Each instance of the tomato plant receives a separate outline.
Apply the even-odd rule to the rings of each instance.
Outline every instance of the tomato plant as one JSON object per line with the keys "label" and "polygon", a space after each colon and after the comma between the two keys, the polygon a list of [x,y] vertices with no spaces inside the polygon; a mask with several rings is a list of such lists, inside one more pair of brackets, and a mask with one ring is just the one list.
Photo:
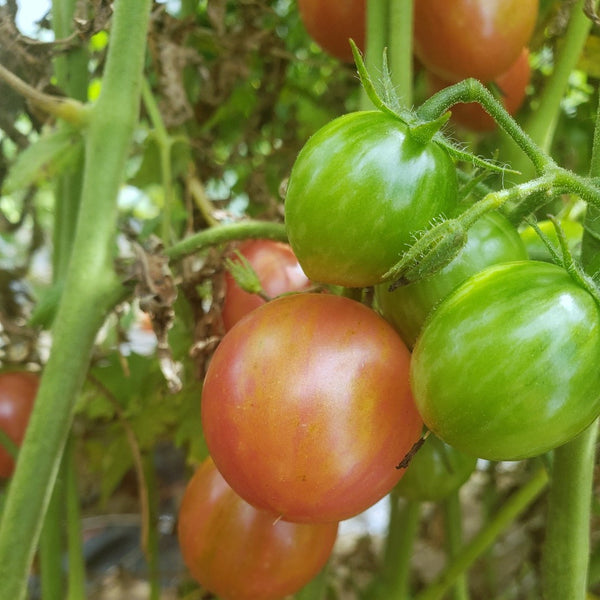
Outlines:
{"label": "tomato plant", "polygon": [[384,274],[397,262],[403,249],[413,242],[415,232],[425,229],[435,217],[455,211],[457,191],[455,167],[446,150],[434,142],[423,142],[415,140],[400,120],[378,111],[354,112],[340,117],[323,127],[309,139],[298,155],[291,172],[285,203],[285,215],[289,241],[306,275],[313,281],[356,287],[368,286],[381,282]]}
{"label": "tomato plant", "polygon": [[[21,445],[27,426],[39,385],[39,379],[37,375],[27,372],[5,372],[0,374],[0,427],[17,446]],[[8,451],[0,445],[0,477],[9,477],[14,469],[14,460]]]}
{"label": "tomato plant", "polygon": [[[303,272],[289,245],[279,242],[268,240],[248,240],[239,244],[237,250],[247,260],[257,275],[264,292],[272,298],[288,292],[307,290],[311,284]],[[247,313],[265,302],[258,294],[254,294],[244,291],[238,284],[229,270],[225,275],[225,294],[222,309],[222,316],[225,328],[227,331]],[[235,261],[240,261],[234,254],[231,259]]]}
{"label": "tomato plant", "polygon": [[206,375],[202,399],[202,419],[207,446],[218,468],[235,491],[254,506],[272,511],[285,519],[300,522],[339,521],[357,514],[384,496],[402,476],[402,471],[395,468],[419,437],[422,423],[412,400],[408,380],[410,355],[405,345],[390,325],[372,310],[355,301],[334,295],[309,293],[281,297],[258,308],[235,325],[224,337],[213,356]]}
{"label": "tomato plant", "polygon": [[345,62],[353,63],[353,55],[349,43],[351,37],[360,49],[364,48],[365,28],[366,0],[331,0],[324,2],[317,0],[298,0],[298,7],[302,21],[308,33],[320,47],[333,56]]}
{"label": "tomato plant", "polygon": [[489,213],[476,222],[468,231],[468,240],[458,256],[449,264],[440,271],[432,276],[390,291],[388,282],[375,287],[375,296],[378,308],[384,317],[393,324],[409,347],[413,346],[427,316],[436,305],[456,287],[470,276],[492,264],[528,258],[525,247],[517,231],[508,220],[499,213]]}
{"label": "tomato plant", "polygon": [[[521,230],[520,235],[525,245],[529,258],[536,260],[551,261],[552,257],[546,245],[533,226],[529,225]],[[579,255],[581,250],[581,245],[583,230],[581,223],[563,218],[560,222],[560,226],[565,235],[570,252],[574,255]],[[539,229],[556,248],[560,247],[555,227],[551,220],[543,220],[536,224]]]}
{"label": "tomato plant", "polygon": [[429,70],[447,81],[455,82],[468,77],[474,77],[484,82],[489,82],[508,70],[517,59],[523,48],[527,46],[536,23],[538,8],[538,0],[458,0],[449,3],[444,0],[419,0],[414,7],[414,53]]}
{"label": "tomato plant", "polygon": [[295,592],[308,582],[323,568],[331,553],[337,535],[338,523],[302,524],[287,522],[268,512],[254,508],[238,496],[225,481],[216,468],[212,459],[208,458],[198,468],[186,487],[179,510],[178,535],[182,556],[193,577],[203,586],[224,600],[276,600]]}
{"label": "tomato plant", "polygon": [[416,403],[426,425],[445,442],[471,455],[494,460],[513,460],[539,455],[568,441],[590,424],[600,411],[600,373],[597,367],[600,345],[599,309],[590,293],[574,282],[566,271],[556,265],[534,261],[520,261],[489,267],[471,277],[442,302],[425,326],[413,352],[411,372],[412,387]]}
{"label": "tomato plant", "polygon": [[[494,85],[505,108],[511,115],[515,115],[525,100],[527,87],[530,81],[531,73],[528,48],[524,48],[518,58],[508,69],[494,80]],[[452,107],[452,121],[474,131],[492,131],[496,126],[495,121],[479,104],[474,103],[459,103]],[[433,92],[438,91],[451,84],[444,81],[429,72],[428,77]]]}
{"label": "tomato plant", "polygon": [[468,479],[475,469],[477,459],[461,452],[446,444],[434,435],[430,434],[425,442],[412,458],[404,476],[392,491],[402,497],[416,501],[438,501],[443,499],[460,488]]}

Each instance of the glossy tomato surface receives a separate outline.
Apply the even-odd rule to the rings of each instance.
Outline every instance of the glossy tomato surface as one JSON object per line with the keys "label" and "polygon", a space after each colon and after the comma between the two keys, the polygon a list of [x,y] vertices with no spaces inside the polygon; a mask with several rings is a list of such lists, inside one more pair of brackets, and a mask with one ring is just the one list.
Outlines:
{"label": "glossy tomato surface", "polygon": [[364,50],[366,11],[366,0],[328,0],[324,2],[320,0],[298,0],[298,6],[303,24],[309,34],[319,46],[331,55],[345,62],[354,62],[349,40],[353,39],[359,49]]}
{"label": "glossy tomato surface", "polygon": [[[238,245],[237,249],[242,256],[246,258],[256,273],[264,291],[271,298],[290,292],[306,290],[312,285],[302,270],[290,246],[280,242],[268,240],[248,240]],[[225,328],[228,331],[235,323],[252,310],[266,302],[259,295],[246,292],[236,282],[230,271],[225,273],[225,294],[222,309],[222,316]],[[231,260],[239,262],[239,257],[232,253]]]}
{"label": "glossy tomato surface", "polygon": [[587,290],[576,285],[565,271],[556,265],[534,261],[522,261],[489,267],[470,278],[442,302],[425,326],[414,349],[411,369],[412,387],[416,402],[425,423],[436,435],[455,448],[471,455],[493,460],[515,460],[538,455],[567,442],[592,422],[600,412],[600,371],[597,366],[600,353],[600,310]]}
{"label": "glossy tomato surface", "polygon": [[[506,72],[496,78],[494,82],[498,96],[508,113],[515,116],[526,98],[526,92],[531,76],[531,69],[529,61],[529,49],[524,48],[518,58]],[[477,103],[458,103],[451,108],[452,121],[474,131],[491,131],[496,128],[496,124],[492,117]],[[444,81],[430,74],[430,83],[433,91],[438,91],[451,84]]]}
{"label": "glossy tomato surface", "polygon": [[328,123],[310,138],[298,155],[291,173],[285,203],[286,226],[290,243],[306,275],[314,281],[351,287],[363,287],[381,282],[385,273],[398,262],[403,251],[414,242],[414,233],[427,228],[433,219],[456,210],[457,182],[454,164],[444,149],[434,142],[423,144],[413,140],[402,122],[379,111],[366,111],[347,114]]}
{"label": "glossy tomato surface", "polygon": [[411,460],[404,476],[394,489],[393,493],[413,501],[440,501],[459,489],[469,478],[476,466],[477,461],[475,457],[464,454],[446,444],[434,435],[430,434],[423,445],[415,454]]}
{"label": "glossy tomato surface", "polygon": [[237,493],[254,506],[271,511],[288,520],[300,522],[339,521],[358,514],[383,497],[397,482],[404,472],[395,467],[419,438],[422,424],[411,396],[408,378],[410,354],[400,337],[384,319],[362,304],[339,296],[309,293],[280,297],[255,310],[235,325],[223,338],[211,360],[205,380],[202,399],[202,420],[207,446],[220,472]]}
{"label": "glossy tomato surface", "polygon": [[[27,426],[39,385],[39,379],[37,375],[27,372],[5,372],[0,374],[0,427],[17,446],[21,445]],[[14,461],[9,452],[0,445],[0,477],[9,477],[14,472]]]}
{"label": "glossy tomato surface", "polygon": [[489,83],[508,70],[517,59],[523,48],[528,45],[536,23],[539,4],[538,0],[425,0],[419,0],[414,7],[414,51],[425,67],[446,81],[454,82],[470,77]]}
{"label": "glossy tomato surface", "polygon": [[238,496],[220,475],[212,460],[209,458],[203,462],[187,485],[180,508],[178,523],[178,537],[183,558],[192,576],[204,587],[224,600],[278,600],[297,591],[312,579],[327,562],[335,541],[338,527],[336,523],[316,524],[303,524],[291,523],[278,519],[276,515],[252,507]]}
{"label": "glossy tomato surface", "polygon": [[375,298],[381,314],[395,327],[409,347],[413,346],[426,318],[436,305],[455,288],[469,277],[490,265],[504,262],[527,259],[527,253],[523,242],[514,226],[499,213],[489,213],[480,219],[469,229],[467,242],[457,257],[448,265],[432,276],[389,292],[389,283],[381,284],[375,287]]}

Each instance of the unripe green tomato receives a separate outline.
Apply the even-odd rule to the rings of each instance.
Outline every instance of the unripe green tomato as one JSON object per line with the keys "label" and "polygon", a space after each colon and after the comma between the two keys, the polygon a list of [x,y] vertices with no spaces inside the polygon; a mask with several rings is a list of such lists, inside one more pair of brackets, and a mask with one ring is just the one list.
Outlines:
{"label": "unripe green tomato", "polygon": [[410,500],[417,501],[439,501],[456,491],[468,480],[476,466],[477,459],[473,457],[462,453],[445,443],[434,435],[430,434],[424,443],[415,454],[411,460],[402,479],[394,488],[393,493]]}
{"label": "unripe green tomato", "polygon": [[436,274],[408,285],[389,291],[389,282],[375,286],[375,297],[379,311],[396,329],[409,347],[413,346],[426,318],[436,305],[461,283],[470,276],[493,264],[526,259],[527,253],[517,231],[509,221],[499,213],[488,213],[481,218],[469,229],[467,242],[455,259]]}
{"label": "unripe green tomato", "polygon": [[[552,257],[546,245],[542,239],[532,226],[528,226],[519,233],[525,245],[530,259],[551,262],[552,262]],[[564,232],[567,239],[568,246],[572,254],[577,257],[580,254],[583,231],[583,227],[579,222],[567,220],[560,220],[560,225]],[[559,243],[557,234],[553,223],[550,219],[541,221],[537,225],[544,235],[546,235],[556,248],[559,249]]]}
{"label": "unripe green tomato", "polygon": [[437,217],[455,214],[457,199],[457,181],[454,163],[444,148],[434,141],[422,142],[414,139],[402,121],[380,111],[364,111],[347,114],[332,121],[315,133],[300,151],[291,172],[285,202],[285,217],[289,242],[305,273],[312,281],[349,287],[366,287],[382,282],[385,273],[397,263],[406,249],[414,243],[415,234],[428,228]]}

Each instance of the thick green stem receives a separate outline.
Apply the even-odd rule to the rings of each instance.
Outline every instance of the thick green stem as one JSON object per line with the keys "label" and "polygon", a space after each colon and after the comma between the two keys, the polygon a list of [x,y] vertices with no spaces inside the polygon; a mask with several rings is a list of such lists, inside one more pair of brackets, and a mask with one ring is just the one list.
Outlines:
{"label": "thick green stem", "polygon": [[590,543],[589,534],[591,510],[591,495],[594,461],[594,453],[597,434],[597,423],[567,444],[555,450],[552,471],[552,478],[550,488],[546,535],[544,547],[542,582],[545,600],[585,600],[586,596]]}
{"label": "thick green stem", "polygon": [[410,565],[414,544],[418,531],[421,506],[420,502],[414,501],[404,501],[392,493],[390,497],[390,519],[383,560],[382,575],[386,600],[408,600],[410,593]]}
{"label": "thick green stem", "polygon": [[62,560],[65,546],[64,541],[64,495],[65,490],[64,479],[65,465],[62,464],[48,508],[41,534],[39,549],[41,588],[42,598],[63,598],[65,586]]}
{"label": "thick green stem", "polygon": [[416,596],[414,600],[441,600],[452,587],[460,576],[493,544],[496,539],[515,519],[522,512],[536,499],[546,486],[548,479],[546,471],[541,467],[529,481],[513,494],[470,542],[461,549],[434,582],[423,591]]}
{"label": "thick green stem", "polygon": [[[462,537],[462,516],[458,489],[443,500],[442,506],[446,538],[445,538],[447,555],[451,560],[458,555],[462,547],[463,542]],[[452,600],[469,600],[469,594],[467,580],[465,573],[458,576],[452,590]]]}
{"label": "thick green stem", "polygon": [[145,54],[146,32],[151,6],[150,0],[136,1],[118,0],[114,5],[111,35],[101,93],[91,112],[86,142],[86,156],[82,195],[73,252],[53,329],[53,346],[42,380],[0,523],[0,600],[20,600],[25,597],[27,578],[71,423],[73,409],[84,380],[96,335],[109,309],[117,299],[113,292],[118,288],[112,265],[117,213],[117,196],[139,111],[140,88]]}
{"label": "thick green stem", "polygon": [[[388,5],[387,0],[367,0],[366,29],[365,56],[365,63],[369,73],[381,73],[383,56],[387,41]],[[361,88],[360,109],[365,110],[372,109],[373,106],[364,89]]]}
{"label": "thick green stem", "polygon": [[74,450],[74,439],[71,437],[67,445],[63,460],[66,479],[68,558],[68,591],[67,600],[86,600],[86,571],[83,550],[83,542],[81,524],[80,498],[77,481],[76,456]]}
{"label": "thick green stem", "polygon": [[412,105],[413,87],[413,53],[412,49],[413,33],[413,0],[388,0],[389,6],[388,44],[389,48],[388,55],[388,62],[392,80],[397,94],[403,106],[409,109]]}
{"label": "thick green stem", "polygon": [[242,221],[217,226],[203,230],[180,241],[166,251],[167,256],[173,261],[208,247],[231,241],[251,238],[256,239],[266,239],[287,242],[287,236],[284,224],[265,221]]}

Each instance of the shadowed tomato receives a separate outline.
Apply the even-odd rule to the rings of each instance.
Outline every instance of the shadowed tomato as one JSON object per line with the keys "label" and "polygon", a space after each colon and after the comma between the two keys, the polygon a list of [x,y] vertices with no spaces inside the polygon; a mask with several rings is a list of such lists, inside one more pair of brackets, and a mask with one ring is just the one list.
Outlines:
{"label": "shadowed tomato", "polygon": [[338,523],[314,524],[289,523],[268,512],[255,509],[239,497],[223,479],[209,457],[201,465],[188,484],[183,497],[178,520],[178,537],[183,558],[193,577],[204,587],[224,600],[277,600],[295,592],[315,577],[329,559],[337,534]]}
{"label": "shadowed tomato", "polygon": [[207,446],[220,472],[237,493],[254,506],[271,511],[288,520],[300,522],[340,521],[363,511],[390,491],[404,473],[395,467],[420,436],[422,423],[412,400],[408,379],[410,354],[400,337],[386,321],[366,306],[343,297],[308,293],[281,297],[258,308],[235,325],[223,338],[210,363],[205,380],[202,399],[202,419]]}
{"label": "shadowed tomato", "polygon": [[[290,292],[306,290],[312,285],[302,270],[289,245],[279,242],[268,240],[249,240],[240,244],[237,249],[248,261],[256,273],[264,291],[271,298]],[[228,331],[235,323],[252,310],[266,302],[259,295],[246,292],[237,284],[231,273],[227,271],[225,275],[225,295],[222,310],[222,316],[225,328]],[[235,261],[239,260],[234,254],[231,258]]]}
{"label": "shadowed tomato", "polygon": [[447,81],[458,81],[471,76],[487,83],[508,70],[517,59],[523,47],[528,46],[537,18],[538,0],[430,0],[417,0],[414,7],[414,52],[427,69]]}
{"label": "shadowed tomato", "polygon": [[343,61],[352,63],[354,59],[349,43],[351,37],[360,49],[364,49],[365,29],[366,0],[329,0],[325,2],[321,0],[297,0],[301,18],[307,31],[317,44],[331,55]]}
{"label": "shadowed tomato", "polygon": [[[39,385],[39,379],[36,374],[25,372],[6,372],[0,374],[0,427],[17,446],[21,445],[27,426]],[[8,477],[14,472],[14,461],[9,452],[0,445],[0,477]]]}
{"label": "shadowed tomato", "polygon": [[[505,108],[510,115],[515,115],[525,100],[527,87],[530,80],[531,72],[528,49],[524,48],[518,58],[506,72],[496,78],[495,83],[500,98]],[[490,131],[496,128],[496,123],[488,113],[477,103],[458,103],[451,108],[452,120],[474,131]],[[429,72],[428,77],[433,92],[436,92],[452,84],[442,80]]]}

